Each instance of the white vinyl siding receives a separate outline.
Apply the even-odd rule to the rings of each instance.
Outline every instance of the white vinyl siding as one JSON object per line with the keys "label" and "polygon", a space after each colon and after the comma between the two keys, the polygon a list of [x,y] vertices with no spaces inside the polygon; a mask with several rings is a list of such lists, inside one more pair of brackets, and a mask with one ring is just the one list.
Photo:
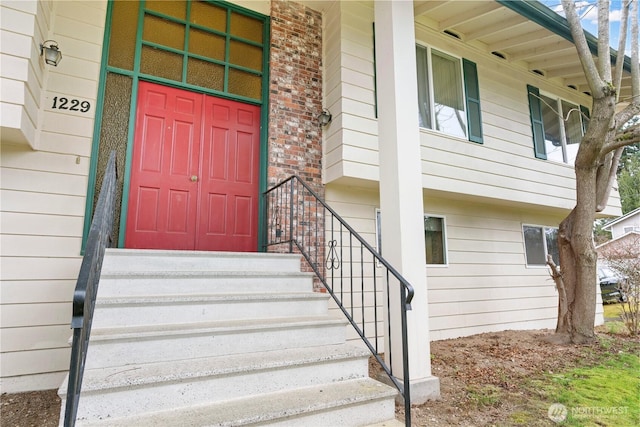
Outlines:
{"label": "white vinyl siding", "polygon": [[[446,218],[446,237],[448,264],[447,269],[440,266],[426,266],[428,292],[430,337],[437,340],[508,329],[534,329],[555,327],[557,316],[557,291],[546,270],[527,268],[522,229],[522,223],[558,223],[562,218],[557,215],[537,213],[524,209],[516,209],[498,205],[450,200],[438,196],[427,194],[424,201],[424,210],[431,215]],[[326,201],[373,245],[376,240],[376,208],[379,203],[377,189],[350,187],[331,184],[325,188]],[[602,322],[602,307],[598,306],[598,320]],[[371,294],[367,294],[366,304],[370,304],[373,299]],[[351,338],[356,339],[355,334],[348,329]],[[382,270],[377,268],[379,276]]]}
{"label": "white vinyl siding", "polygon": [[45,67],[39,56],[39,44],[46,39],[50,31],[50,18],[53,2],[43,1],[24,1],[22,2],[7,2],[0,4],[0,14],[2,18],[2,40],[0,44],[0,53],[2,57],[2,75],[0,79],[0,89],[2,96],[0,103],[0,123],[3,141],[35,148],[37,138],[35,130],[38,126],[42,87],[45,76]]}
{"label": "white vinyl siding", "polygon": [[[4,129],[0,143],[0,197],[2,201],[0,213],[0,269],[2,273],[1,342],[2,389],[7,392],[58,388],[68,368],[70,349],[67,341],[70,336],[71,301],[81,262],[80,254],[88,174],[106,7],[106,2],[67,1],[7,2],[7,8],[32,5],[37,7],[30,49],[34,55],[40,52],[35,48],[45,39],[57,40],[64,57],[57,67],[40,65],[40,58],[36,56],[27,67],[29,91],[37,95],[37,102],[24,97],[25,110],[35,109],[37,118],[37,137],[27,145],[7,138]],[[85,114],[51,108],[54,96],[86,100],[91,103],[91,110]],[[3,55],[3,72],[9,69]],[[2,13],[6,10],[3,2]]]}
{"label": "white vinyl siding", "polygon": [[323,130],[324,180],[328,182],[344,176],[351,176],[373,180],[378,180],[378,128],[375,110],[375,86],[373,52],[373,3],[369,4],[353,2],[334,2],[323,14],[324,79],[325,106],[333,113],[333,122]]}
{"label": "white vinyl siding", "polygon": [[[454,192],[461,197],[470,196],[500,200],[512,206],[532,205],[570,210],[575,205],[575,176],[572,167],[567,164],[541,161],[532,155],[532,134],[526,85],[531,84],[574,105],[590,105],[590,98],[583,94],[536,75],[515,63],[510,63],[421,24],[416,24],[416,42],[456,57],[470,60],[476,64],[480,92],[482,115],[482,145],[472,143],[464,138],[450,136],[430,129],[421,129],[423,189]],[[327,9],[324,21],[326,59],[324,84],[327,104],[335,119],[324,131],[324,181],[329,182],[344,183],[379,180],[379,163],[373,75],[373,5],[356,2],[340,2]],[[618,192],[614,189],[604,213],[616,215],[619,211],[620,204]],[[377,66],[386,66],[385,62],[379,58]]]}
{"label": "white vinyl siding", "polygon": [[[376,213],[379,202],[377,190],[367,188],[347,189],[341,187],[327,186],[325,190],[325,201],[375,249],[377,245]],[[362,301],[364,297],[365,322],[365,331],[367,335],[374,330],[373,317],[374,303],[377,299],[379,304],[383,301],[383,279],[381,275],[383,270],[367,257],[364,264],[365,291],[363,296],[359,290],[360,282],[360,270],[358,262],[355,272],[357,289],[355,293],[347,292],[343,293],[343,302],[346,307],[354,307],[355,321],[361,322]],[[379,345],[384,347],[383,328],[383,313],[379,305],[378,311],[378,321]],[[346,329],[348,339],[352,344],[361,345],[362,341],[350,324]],[[350,255],[346,250],[342,254],[341,264],[347,268]],[[333,301],[330,305],[336,316],[343,316]],[[359,245],[353,255],[353,261],[360,261]],[[377,277],[377,285],[375,297],[372,278],[375,273]],[[328,233],[331,229],[331,224],[328,219],[325,224]],[[349,241],[345,233],[344,242]]]}

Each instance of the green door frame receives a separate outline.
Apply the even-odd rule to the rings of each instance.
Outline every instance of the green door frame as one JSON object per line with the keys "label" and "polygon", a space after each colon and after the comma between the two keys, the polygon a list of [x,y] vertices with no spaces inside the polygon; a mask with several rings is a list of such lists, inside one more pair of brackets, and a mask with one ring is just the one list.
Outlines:
{"label": "green door frame", "polygon": [[[108,63],[114,0],[108,0],[98,91],[88,182],[81,253],[83,253],[91,222],[96,185],[100,139],[104,109],[107,73],[115,73],[127,76],[132,78],[132,91],[129,109],[129,122],[124,170],[124,178],[120,216],[120,226],[117,247],[123,247],[126,227],[131,164],[138,88],[138,83],[141,79],[169,86],[261,106],[259,193],[258,224],[258,250],[263,250],[263,245],[266,226],[264,217],[265,207],[261,195],[266,190],[268,166],[269,79],[270,31],[270,17],[224,1],[211,1],[211,3],[228,10],[227,20],[230,21],[230,10],[263,21],[263,29],[262,88],[260,101],[253,99],[224,92],[204,88],[163,78],[140,73],[140,62],[142,47],[142,31],[144,20],[144,0],[140,0],[136,37],[134,70],[127,70],[109,66]],[[154,12],[156,16],[171,18]]]}

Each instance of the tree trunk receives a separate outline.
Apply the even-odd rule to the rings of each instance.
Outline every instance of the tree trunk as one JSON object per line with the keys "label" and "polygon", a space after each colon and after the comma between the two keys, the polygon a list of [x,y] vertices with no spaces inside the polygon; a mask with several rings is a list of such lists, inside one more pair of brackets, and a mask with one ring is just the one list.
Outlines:
{"label": "tree trunk", "polygon": [[[594,246],[592,229],[596,212],[605,209],[613,180],[620,148],[633,143],[640,138],[640,131],[635,126],[627,126],[629,120],[640,112],[640,66],[638,46],[638,2],[623,2],[624,6],[621,10],[620,41],[615,79],[612,74],[609,41],[609,0],[598,0],[598,46],[597,65],[594,60],[581,25],[575,2],[571,0],[562,0],[562,4],[593,100],[591,120],[579,147],[575,163],[576,187],[576,206],[560,225],[558,236],[560,271],[550,262],[553,277],[559,289],[559,313],[556,331],[559,338],[580,344],[595,338],[594,330],[597,277],[596,272],[597,255]],[[626,32],[626,21],[631,15],[631,72],[632,94],[628,99],[629,104],[616,113],[616,104],[619,100]]]}
{"label": "tree trunk", "polygon": [[566,308],[559,302],[558,320],[556,331],[566,342],[583,343],[594,339],[597,275],[597,256],[593,239],[593,224],[597,207],[597,194],[598,178],[605,179],[604,174],[598,175],[600,151],[608,133],[610,120],[604,118],[611,105],[611,99],[595,100],[593,106],[594,116],[588,133],[582,142],[585,146],[580,148],[575,164],[576,186],[576,206],[559,226],[558,240],[561,271],[561,278],[566,296]]}

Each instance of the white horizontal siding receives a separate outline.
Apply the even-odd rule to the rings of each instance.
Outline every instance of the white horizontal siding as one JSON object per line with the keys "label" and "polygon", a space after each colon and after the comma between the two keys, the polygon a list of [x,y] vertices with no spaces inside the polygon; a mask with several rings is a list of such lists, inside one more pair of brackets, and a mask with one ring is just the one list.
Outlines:
{"label": "white horizontal siding", "polygon": [[0,236],[0,244],[3,248],[3,256],[10,257],[76,257],[80,255],[81,237],[55,236],[37,236],[9,235],[5,234]]}
{"label": "white horizontal siding", "polygon": [[0,121],[4,140],[32,147],[36,144],[36,133],[43,69],[40,63],[38,44],[46,38],[41,30],[42,19],[38,19],[44,14],[44,8],[34,1],[32,2],[4,2],[0,7],[0,51],[2,55],[2,77],[10,81],[3,80],[2,89],[3,96],[0,105],[1,114]]}
{"label": "white horizontal siding", "polygon": [[79,196],[71,196],[57,195],[42,193],[33,193],[9,190],[1,190],[0,194],[3,204],[3,210],[14,212],[37,213],[41,213],[61,215],[71,215],[82,216],[84,213],[85,201],[83,197]]}
{"label": "white horizontal siding", "polygon": [[[436,190],[500,200],[519,205],[527,204],[569,210],[575,205],[575,181],[573,168],[569,165],[536,159],[534,155],[526,85],[531,84],[580,105],[590,105],[590,98],[579,92],[556,84],[552,81],[533,74],[516,63],[509,63],[493,56],[483,50],[434,31],[422,24],[416,24],[416,40],[453,55],[469,59],[477,63],[482,112],[484,144],[477,144],[429,130],[421,130],[423,188],[430,190]],[[326,13],[330,18],[331,25],[325,25],[325,47],[330,63],[326,65],[325,93],[327,102],[334,115],[334,122],[325,130],[325,182],[329,183],[347,178],[378,181],[377,120],[375,116],[375,95],[373,81],[373,4],[356,2],[340,2],[340,6],[332,8]],[[607,212],[614,212],[620,203],[617,192],[613,191]],[[386,66],[384,59],[378,58],[378,65]]]}
{"label": "white horizontal siding", "polygon": [[[383,333],[383,289],[384,283],[381,276],[382,269],[375,267],[372,255],[367,252],[361,255],[359,243],[354,239],[350,241],[347,233],[340,234],[338,224],[327,217],[325,224],[327,241],[335,239],[337,244],[337,256],[340,262],[340,269],[326,272],[329,277],[333,274],[336,278],[345,277],[337,280],[334,291],[340,296],[345,307],[349,310],[360,327],[370,339],[375,339],[374,308],[377,300],[378,326],[378,337],[381,338]],[[376,247],[375,210],[378,205],[378,196],[376,190],[356,188],[346,189],[342,187],[329,186],[325,187],[325,199],[330,206],[375,249]],[[347,339],[356,342],[361,340],[350,324],[347,328]],[[332,310],[336,310],[335,316],[342,316],[333,302],[330,306]],[[351,260],[354,261],[353,268],[353,281],[351,281]],[[364,308],[364,326],[362,314]],[[354,250],[349,250],[351,243]],[[377,279],[372,279],[375,274]]]}
{"label": "white horizontal siding", "polygon": [[[4,137],[0,143],[0,197],[2,201],[0,213],[0,268],[2,272],[1,330],[2,336],[2,386],[7,392],[58,387],[68,367],[71,308],[70,303],[81,262],[80,252],[97,93],[107,1],[81,1],[47,2],[32,2],[35,25],[29,37],[38,41],[52,39],[57,41],[64,58],[57,67],[43,66],[34,40],[30,42],[31,53],[23,58],[5,53],[3,38],[2,78],[27,81],[22,97],[12,85],[12,99],[23,102],[25,116],[39,126],[32,151],[25,146],[10,144]],[[90,101],[92,108],[86,113],[52,109],[54,96]]]}
{"label": "white horizontal siding", "polygon": [[557,311],[557,292],[546,268],[527,268],[522,231],[522,223],[531,223],[555,226],[562,220],[562,215],[537,212],[526,209],[514,209],[486,204],[453,201],[441,198],[429,198],[425,199],[425,209],[430,213],[444,215],[447,221],[447,237],[449,264],[446,268],[427,267],[431,334],[433,340],[458,337],[470,334],[515,328],[519,329],[550,328],[555,326]]}
{"label": "white horizontal siding", "polygon": [[26,350],[41,350],[45,349],[58,348],[61,342],[68,341],[72,335],[72,331],[69,324],[55,325],[39,326],[19,328],[5,328],[2,332],[1,344],[3,352],[12,352]]}
{"label": "white horizontal siding", "polygon": [[74,290],[76,282],[75,280],[52,280],[4,280],[2,283],[2,300],[3,304],[51,303],[68,302]]}
{"label": "white horizontal siding", "polygon": [[[522,229],[522,224],[536,224],[557,226],[563,214],[467,202],[426,196],[424,209],[425,213],[445,216],[448,265],[426,267],[431,337],[435,340],[509,329],[554,328],[557,314],[557,292],[546,267],[532,268],[526,266]],[[325,197],[330,206],[375,247],[375,210],[379,203],[377,190],[329,184],[325,189]],[[358,317],[364,300],[365,314],[373,313],[373,298],[372,285],[367,284],[363,295],[360,291],[344,296],[348,306],[352,300]],[[366,262],[363,275],[370,281],[374,270],[373,263]],[[358,251],[352,256],[343,252],[343,262],[352,257],[358,261],[360,256]],[[382,289],[376,289],[377,303],[383,304]],[[380,276],[382,269],[375,268],[376,274]],[[378,284],[385,282],[378,276]],[[356,284],[360,275],[358,271]]]}
{"label": "white horizontal siding", "polygon": [[80,175],[74,175],[28,170],[2,168],[2,186],[16,191],[39,192],[52,194],[75,195],[82,195],[86,192],[87,186],[87,177]]}
{"label": "white horizontal siding", "polygon": [[[63,257],[59,258],[13,257],[3,257],[0,259],[2,274],[2,281],[9,280],[9,281],[18,280],[35,280],[39,281],[48,280],[76,280],[79,270],[81,262],[81,258],[71,258]],[[69,300],[71,300],[72,295],[69,295]]]}
{"label": "white horizontal siding", "polygon": [[43,373],[28,375],[20,375],[8,377],[0,377],[0,389],[5,390],[9,393],[16,393],[32,391],[58,389],[62,383],[68,371],[68,366],[66,369],[61,371],[41,374]]}
{"label": "white horizontal siding", "polygon": [[[3,378],[41,373],[51,373],[55,372],[68,371],[69,367],[70,353],[70,347],[62,348],[0,353],[0,362],[1,366],[0,371]],[[63,374],[60,378],[64,378]],[[3,391],[8,389],[3,388]]]}
{"label": "white horizontal siding", "polygon": [[[19,304],[3,304],[0,319],[2,320],[3,330],[6,328],[27,327],[44,326],[70,324],[71,318],[71,304],[67,302],[63,303],[41,303]],[[60,342],[58,346],[63,346],[65,342]]]}
{"label": "white horizontal siding", "polygon": [[83,217],[78,216],[49,215],[37,213],[7,212],[3,212],[0,218],[0,229],[4,230],[5,234],[41,236],[57,236],[80,237],[82,236]]}

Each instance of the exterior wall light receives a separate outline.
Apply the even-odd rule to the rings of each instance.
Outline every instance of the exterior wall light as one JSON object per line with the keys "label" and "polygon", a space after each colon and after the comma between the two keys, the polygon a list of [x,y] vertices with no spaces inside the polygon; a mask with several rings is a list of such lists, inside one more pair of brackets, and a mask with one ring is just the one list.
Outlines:
{"label": "exterior wall light", "polygon": [[324,127],[325,126],[329,124],[332,120],[332,114],[327,109],[323,109],[319,116],[318,117],[319,124]]}
{"label": "exterior wall light", "polygon": [[62,58],[62,54],[60,50],[56,41],[52,40],[47,40],[40,45],[40,54],[43,58],[46,64],[56,66],[58,65]]}

